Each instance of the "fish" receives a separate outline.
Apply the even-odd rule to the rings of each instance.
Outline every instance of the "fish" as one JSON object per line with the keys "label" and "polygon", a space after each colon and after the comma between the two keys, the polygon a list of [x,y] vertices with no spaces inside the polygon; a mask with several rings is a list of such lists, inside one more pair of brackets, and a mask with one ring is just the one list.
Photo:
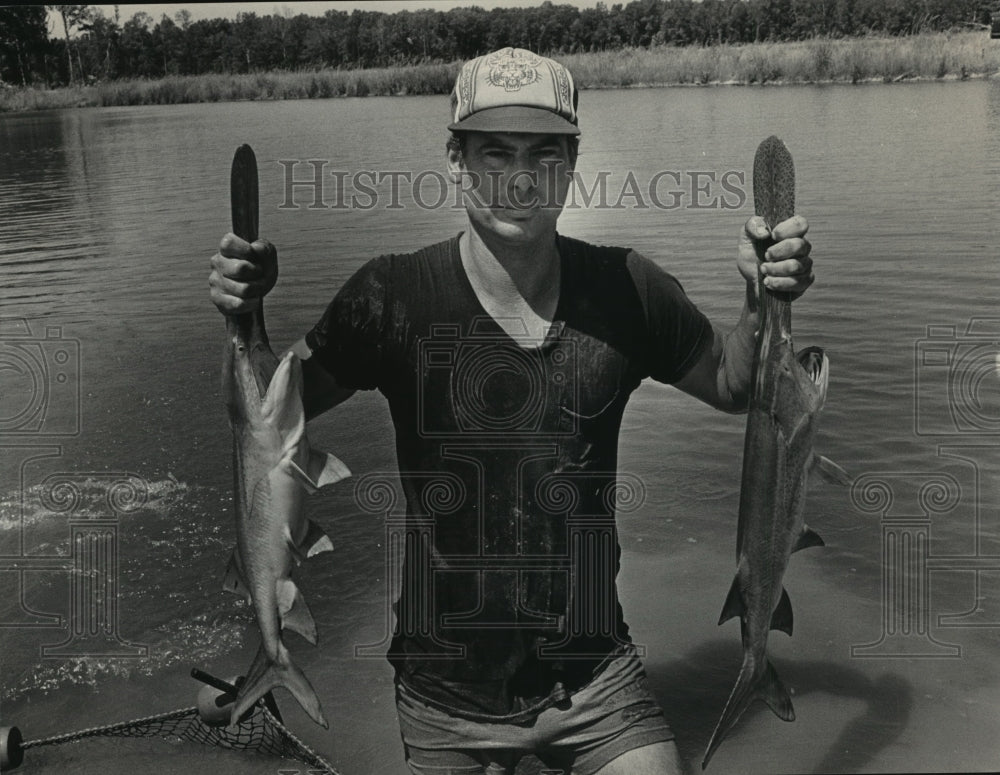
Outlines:
{"label": "fish", "polygon": [[[702,764],[704,770],[723,740],[754,700],[761,699],[783,720],[794,721],[794,711],[789,694],[768,658],[766,648],[770,629],[792,634],[793,620],[791,603],[782,582],[791,554],[805,548],[825,545],[821,537],[803,522],[807,480],[814,470],[830,481],[848,485],[850,479],[844,470],[813,450],[820,412],[825,402],[829,377],[829,359],[821,348],[813,346],[794,353],[791,332],[791,299],[787,293],[767,290],[758,272],[761,319],[756,344],[744,447],[737,535],[737,571],[725,601],[719,625],[736,616],[740,618],[743,659],[738,678],[708,744]],[[771,229],[795,213],[795,179],[793,158],[782,141],[773,135],[762,142],[755,153],[753,176],[755,211]],[[762,260],[768,244],[763,244],[757,256]]]}
{"label": "fish", "polygon": [[[331,541],[319,525],[304,516],[304,496],[351,475],[346,466],[336,457],[312,449],[305,434],[301,362],[291,350],[279,359],[271,349],[264,327],[262,303],[251,312],[226,316],[227,333],[223,359],[223,394],[233,438],[234,499],[237,543],[227,568],[223,588],[250,600],[262,641],[232,708],[230,723],[234,724],[274,688],[285,687],[315,723],[328,728],[319,699],[305,674],[295,665],[282,638],[282,630],[293,630],[315,646],[318,636],[314,618],[290,574],[302,560],[333,548]],[[231,179],[233,233],[250,243],[257,239],[259,205],[256,158],[249,145],[241,145],[234,156]]]}

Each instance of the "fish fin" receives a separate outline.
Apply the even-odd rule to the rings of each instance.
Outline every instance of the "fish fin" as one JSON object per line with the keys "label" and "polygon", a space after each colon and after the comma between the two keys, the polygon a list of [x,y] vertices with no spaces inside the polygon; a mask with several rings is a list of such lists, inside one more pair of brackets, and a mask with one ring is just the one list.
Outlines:
{"label": "fish fin", "polygon": [[741,594],[739,582],[739,574],[737,573],[730,588],[722,610],[718,624],[720,625],[731,618],[736,617],[742,618],[746,611],[746,607]]}
{"label": "fish fin", "polygon": [[331,540],[317,523],[312,520],[307,520],[307,531],[305,537],[296,543],[287,528],[284,534],[287,547],[298,564],[317,554],[333,550],[333,545]]}
{"label": "fish fin", "polygon": [[335,483],[351,476],[351,472],[345,464],[332,454],[320,452],[314,449],[309,449],[308,475],[318,488]]}
{"label": "fish fin", "polygon": [[279,644],[277,659],[272,662],[267,656],[263,648],[259,649],[245,680],[241,686],[232,710],[230,724],[236,724],[247,711],[251,710],[258,700],[274,688],[284,687],[292,694],[312,720],[324,728],[328,728],[328,724],[322,711],[319,700],[312,686],[304,674],[292,661],[286,648]]}
{"label": "fish fin", "polygon": [[281,464],[286,472],[311,495],[316,492],[318,488],[316,483],[291,457],[287,457]]}
{"label": "fish fin", "polygon": [[301,564],[307,557],[303,548],[300,547],[294,540],[291,534],[289,527],[286,525],[283,532],[284,539],[286,546],[293,557],[296,564]]}
{"label": "fish fin", "polygon": [[302,400],[302,379],[301,364],[298,357],[290,351],[283,356],[272,377],[262,403],[260,412],[267,424],[280,436],[283,450],[282,461],[284,469],[288,474],[295,476],[289,464],[304,441],[306,420]]}
{"label": "fish fin", "polygon": [[821,546],[825,546],[823,539],[813,530],[803,525],[803,530],[792,549],[793,553],[806,548]]}
{"label": "fish fin", "polygon": [[814,455],[813,462],[813,469],[826,481],[832,484],[837,484],[845,486],[849,486],[852,481],[848,473],[840,466],[825,456],[819,455]]}
{"label": "fish fin", "polygon": [[314,520],[308,520],[308,531],[305,538],[300,544],[299,549],[307,558],[312,557],[317,554],[329,551],[333,551],[334,547],[331,540],[319,525]]}
{"label": "fish fin", "polygon": [[335,456],[310,449],[307,470],[299,466],[291,456],[287,457],[282,463],[284,470],[298,482],[310,495],[316,492],[320,487],[340,481],[352,475],[349,469]]}
{"label": "fish fin", "polygon": [[770,629],[780,630],[791,636],[793,629],[793,615],[791,603],[786,590],[782,587],[782,592],[777,606],[772,614],[770,625]]}
{"label": "fish fin", "polygon": [[287,577],[276,581],[277,602],[281,623],[281,627],[298,633],[312,645],[317,645],[317,629],[313,616],[300,591],[292,580]]}
{"label": "fish fin", "polygon": [[239,561],[235,549],[230,557],[226,570],[223,582],[223,589],[228,592],[251,599],[250,591],[244,580]]}
{"label": "fish fin", "polygon": [[301,403],[301,393],[302,385],[301,364],[296,356],[289,350],[280,360],[269,382],[261,407],[261,415],[280,428],[297,428],[300,415],[304,425],[304,410]]}
{"label": "fish fin", "polygon": [[771,709],[780,718],[785,721],[794,721],[795,715],[792,703],[789,694],[779,678],[772,664],[768,660],[758,690],[758,695]]}

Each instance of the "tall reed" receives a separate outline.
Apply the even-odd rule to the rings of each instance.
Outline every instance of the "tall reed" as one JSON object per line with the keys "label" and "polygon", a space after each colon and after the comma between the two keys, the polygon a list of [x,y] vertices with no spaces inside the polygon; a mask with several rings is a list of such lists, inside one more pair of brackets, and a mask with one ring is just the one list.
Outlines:
{"label": "tall reed", "polygon": [[925,34],[895,38],[871,37],[848,39],[819,38],[799,42],[691,47],[660,47],[570,55],[560,58],[571,70],[581,88],[601,88],[640,85],[707,84],[742,84],[888,81],[952,77],[991,76],[1000,72],[1000,41],[990,40],[987,32]]}
{"label": "tall reed", "polygon": [[[846,39],[818,38],[800,42],[678,47],[672,46],[557,55],[571,70],[580,88],[608,88],[689,84],[744,84],[888,81],[992,76],[1000,72],[1000,43],[982,32],[924,34],[897,38],[873,37]],[[253,100],[309,99],[330,97],[441,94],[449,92],[458,71],[458,63],[357,70],[286,71],[248,74],[213,74],[113,81],[51,90],[32,87],[0,89],[0,111],[18,111],[85,106],[117,106]]]}

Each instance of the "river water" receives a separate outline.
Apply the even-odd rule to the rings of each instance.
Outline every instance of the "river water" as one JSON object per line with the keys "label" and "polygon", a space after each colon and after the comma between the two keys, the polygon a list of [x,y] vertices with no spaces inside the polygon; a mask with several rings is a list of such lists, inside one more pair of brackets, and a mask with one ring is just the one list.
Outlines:
{"label": "river water", "polygon": [[[0,432],[1,724],[17,724],[28,740],[192,705],[199,685],[186,675],[193,665],[226,676],[245,670],[257,642],[251,615],[219,588],[232,542],[230,439],[218,386],[224,323],[207,298],[207,261],[228,225],[228,172],[233,149],[248,141],[260,160],[261,232],[279,247],[281,278],[266,307],[269,332],[276,349],[288,346],[311,326],[340,285],[367,258],[443,240],[464,226],[443,185],[446,97],[424,97],[95,109],[0,116]],[[560,220],[561,232],[596,243],[630,245],[668,269],[716,324],[732,326],[743,301],[733,245],[751,212],[750,167],[758,141],[777,133],[796,158],[798,210],[809,218],[817,281],[793,312],[796,345],[821,344],[830,356],[832,374],[817,447],[850,471],[854,487],[813,483],[806,517],[828,545],[795,555],[785,581],[795,609],[795,636],[774,633],[769,644],[777,670],[792,691],[798,720],[785,725],[760,704],[747,714],[710,765],[714,773],[995,771],[1000,757],[1000,383],[993,365],[1000,345],[996,215],[1000,210],[1000,82],[593,91],[582,94],[582,195]],[[711,411],[666,386],[643,384],[626,410],[620,446],[620,470],[643,483],[643,498],[619,519],[624,556],[619,588],[634,638],[645,647],[647,671],[693,773],[739,668],[740,648],[736,623],[715,626],[732,576],[744,419]],[[385,523],[360,509],[348,486],[314,496],[307,508],[332,533],[338,550],[308,563],[301,581],[320,628],[320,648],[294,643],[296,659],[318,688],[332,729],[318,730],[283,692],[277,696],[289,726],[346,774],[404,772],[383,641],[388,625]],[[98,741],[28,751],[24,772],[179,772],[212,767],[219,773],[276,772],[288,762],[185,743]],[[358,474],[394,470],[389,414],[380,394],[360,394],[310,425],[313,445],[333,451]],[[115,544],[113,601],[100,638],[75,635],[71,535],[84,519],[104,519]],[[365,172],[395,172],[399,187],[373,184]],[[323,188],[287,184],[317,171]]]}

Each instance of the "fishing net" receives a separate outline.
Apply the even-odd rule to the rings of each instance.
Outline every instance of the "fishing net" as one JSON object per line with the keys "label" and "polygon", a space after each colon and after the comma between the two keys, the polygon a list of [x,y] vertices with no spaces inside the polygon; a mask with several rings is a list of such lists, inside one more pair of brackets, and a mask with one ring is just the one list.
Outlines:
{"label": "fishing net", "polygon": [[258,704],[250,715],[242,719],[238,724],[222,727],[208,725],[202,721],[197,706],[115,724],[87,729],[38,740],[24,741],[20,747],[23,751],[33,748],[70,743],[93,737],[154,737],[185,740],[225,748],[261,753],[296,761],[308,766],[310,775],[340,775],[334,767],[299,739],[262,704]]}

